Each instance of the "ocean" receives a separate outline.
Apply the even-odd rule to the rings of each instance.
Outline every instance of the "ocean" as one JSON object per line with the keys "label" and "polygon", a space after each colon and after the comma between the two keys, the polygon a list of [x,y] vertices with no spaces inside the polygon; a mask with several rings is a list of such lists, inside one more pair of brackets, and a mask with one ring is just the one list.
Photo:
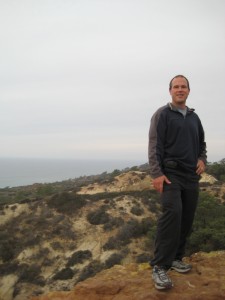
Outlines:
{"label": "ocean", "polygon": [[0,158],[0,188],[21,186],[34,184],[35,183],[49,183],[71,179],[77,178],[81,176],[95,175],[100,174],[104,172],[111,172],[116,169],[122,170],[126,168],[140,165],[146,162],[136,161],[112,160],[85,160],[53,159],[42,159],[20,158]]}

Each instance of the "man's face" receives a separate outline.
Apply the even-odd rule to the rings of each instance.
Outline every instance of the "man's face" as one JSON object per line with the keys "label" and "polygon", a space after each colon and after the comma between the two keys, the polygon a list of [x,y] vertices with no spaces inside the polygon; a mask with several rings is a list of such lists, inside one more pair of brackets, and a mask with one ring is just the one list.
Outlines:
{"label": "man's face", "polygon": [[185,78],[179,77],[178,78],[174,78],[172,82],[172,88],[170,89],[170,93],[172,98],[172,102],[176,107],[176,105],[180,106],[184,106],[186,102],[186,100],[188,96],[190,91],[188,88],[187,81],[186,82]]}

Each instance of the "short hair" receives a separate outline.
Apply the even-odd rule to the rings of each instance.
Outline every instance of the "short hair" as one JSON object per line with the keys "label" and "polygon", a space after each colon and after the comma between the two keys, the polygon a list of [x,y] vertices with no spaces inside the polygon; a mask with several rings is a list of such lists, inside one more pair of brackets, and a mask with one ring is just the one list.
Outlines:
{"label": "short hair", "polygon": [[169,84],[169,90],[173,89],[172,88],[172,81],[176,78],[180,78],[178,77],[184,78],[187,82],[188,89],[190,90],[190,85],[188,79],[183,75],[176,75],[176,76],[172,78]]}

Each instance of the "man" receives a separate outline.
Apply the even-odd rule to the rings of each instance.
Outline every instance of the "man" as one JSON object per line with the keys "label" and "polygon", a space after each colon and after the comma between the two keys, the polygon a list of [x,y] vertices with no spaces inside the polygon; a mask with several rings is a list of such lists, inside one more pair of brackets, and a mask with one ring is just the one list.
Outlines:
{"label": "man", "polygon": [[189,81],[182,75],[177,75],[170,81],[169,90],[172,102],[158,109],[152,117],[149,135],[149,157],[150,173],[153,179],[153,186],[161,194],[162,210],[162,214],[158,221],[156,236],[154,257],[150,263],[153,268],[152,276],[157,289],[164,289],[171,288],[173,284],[167,273],[168,269],[173,269],[179,272],[184,273],[191,270],[191,265],[186,264],[182,261],[185,251],[186,238],[190,234],[198,199],[199,181],[201,173],[204,172],[206,163],[206,145],[204,135],[204,131],[200,120],[194,110],[186,106],[186,101],[190,91]]}

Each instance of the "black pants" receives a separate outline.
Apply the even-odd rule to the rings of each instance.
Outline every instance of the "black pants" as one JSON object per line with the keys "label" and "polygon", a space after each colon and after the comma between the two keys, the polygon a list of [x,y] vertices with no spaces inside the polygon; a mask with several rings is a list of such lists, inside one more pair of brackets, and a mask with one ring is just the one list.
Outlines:
{"label": "black pants", "polygon": [[171,266],[173,260],[177,259],[181,260],[184,257],[186,240],[191,232],[193,222],[198,200],[199,188],[198,179],[193,180],[193,178],[183,174],[178,176],[174,174],[165,174],[170,180],[172,184],[165,184],[161,198],[162,204],[162,214],[158,221],[157,233],[156,234],[154,258],[150,262],[152,266],[156,265],[168,268]]}

